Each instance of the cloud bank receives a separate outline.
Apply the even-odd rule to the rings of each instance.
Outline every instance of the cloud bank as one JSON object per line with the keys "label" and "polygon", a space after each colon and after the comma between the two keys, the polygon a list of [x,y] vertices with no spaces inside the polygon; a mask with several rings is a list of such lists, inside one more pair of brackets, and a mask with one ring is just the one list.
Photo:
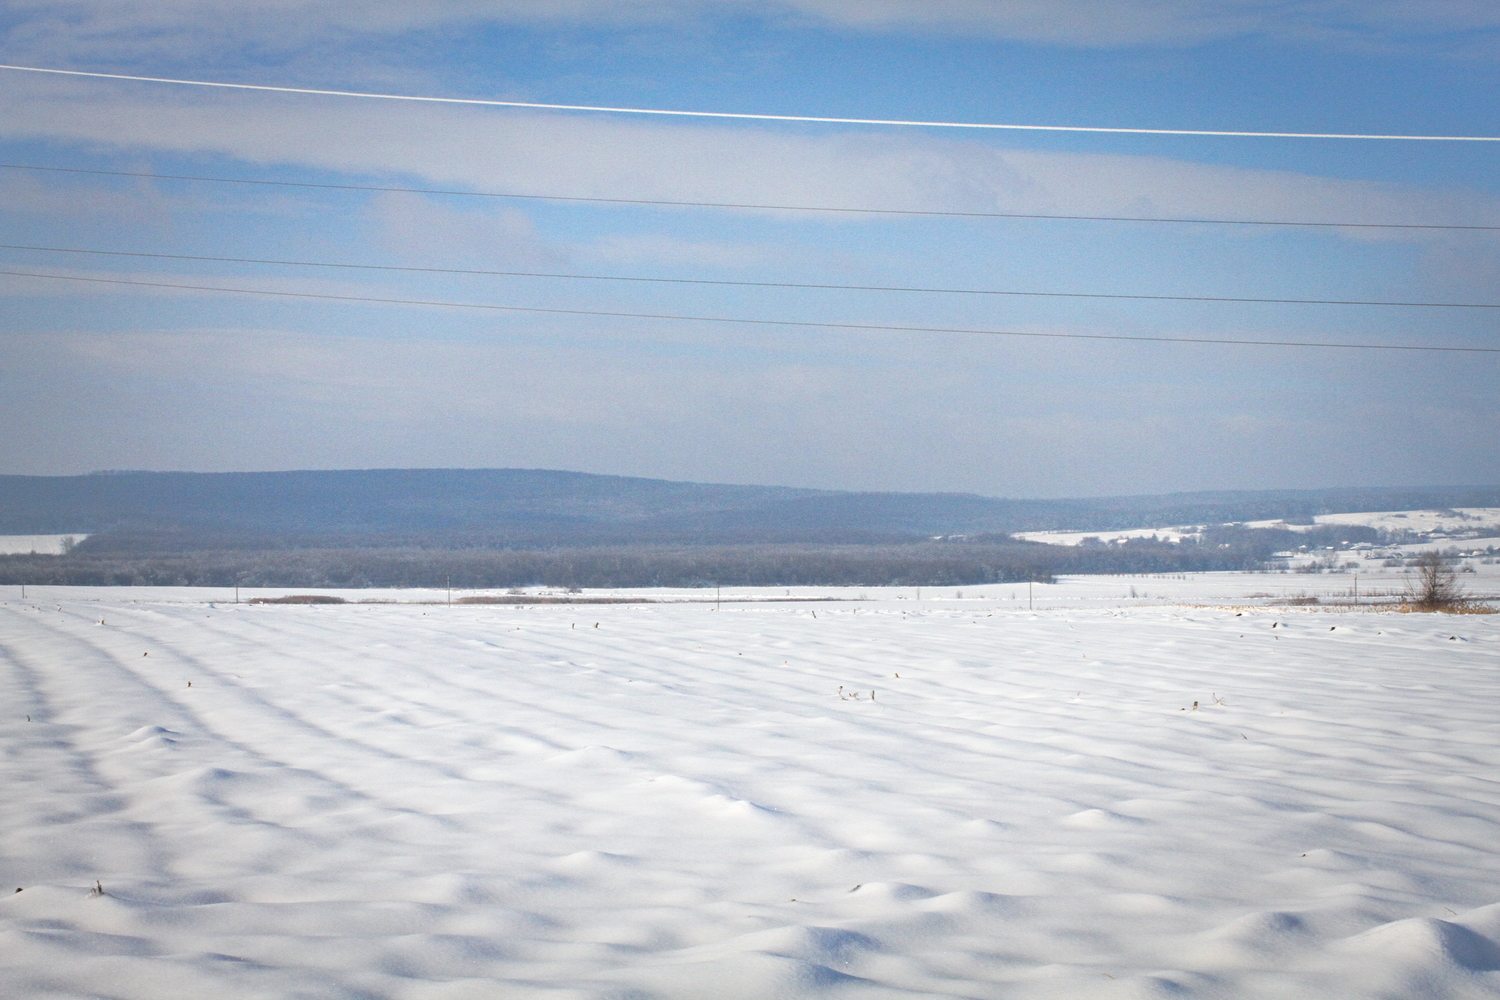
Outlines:
{"label": "cloud bank", "polygon": [[227,157],[257,165],[307,167],[365,176],[419,178],[423,183],[513,193],[921,210],[1406,223],[1500,224],[1500,202],[1486,195],[1145,156],[1015,150],[975,142],[854,132],[810,134],[758,127],[646,123],[589,117],[416,105],[389,106],[349,99],[268,96],[218,92],[204,96],[102,84],[31,80],[0,127],[0,138],[75,143],[114,153]]}

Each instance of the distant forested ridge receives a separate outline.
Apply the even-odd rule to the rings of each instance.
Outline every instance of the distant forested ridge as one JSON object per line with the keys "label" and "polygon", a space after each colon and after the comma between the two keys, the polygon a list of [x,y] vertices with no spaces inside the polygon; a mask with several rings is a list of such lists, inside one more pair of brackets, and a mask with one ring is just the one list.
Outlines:
{"label": "distant forested ridge", "polygon": [[1211,492],[1125,497],[1043,500],[989,498],[973,494],[847,492],[777,487],[690,483],[545,470],[416,469],[234,473],[129,472],[62,477],[0,476],[0,534],[91,534],[81,550],[141,553],[271,549],[592,547],[641,544],[662,545],[863,544],[906,542],[938,536],[998,534],[1053,529],[1096,531],[1269,519],[1305,520],[1320,513],[1500,505],[1500,487]]}
{"label": "distant forested ridge", "polygon": [[[0,555],[0,583],[163,586],[372,587],[652,587],[840,585],[873,586],[969,585],[1044,580],[1063,573],[1150,573],[1262,569],[1275,550],[1377,539],[1373,528],[1327,525],[1309,533],[1221,526],[1235,521],[1279,519],[1307,522],[1318,513],[1458,506],[1500,506],[1500,489],[1279,491],[1056,500],[1006,500],[967,494],[863,493],[677,482],[540,470],[506,470],[402,470],[207,474],[138,472],[68,477],[0,477],[0,534],[88,534],[65,555]],[[1214,526],[1182,545],[1144,538],[1111,545],[1053,546],[1014,539],[1012,531],[1057,529],[1095,531],[1187,525]]]}
{"label": "distant forested ridge", "polygon": [[411,587],[497,588],[534,586],[597,588],[747,586],[935,586],[1050,581],[1059,573],[1151,573],[1260,568],[1262,564],[1249,549],[1175,545],[1147,540],[1100,548],[1054,546],[1003,539],[870,545],[779,544],[753,545],[630,546],[532,549],[423,549],[407,548],[299,549],[154,552],[74,552],[64,556],[0,555],[0,584],[96,586],[237,586],[334,588]]}

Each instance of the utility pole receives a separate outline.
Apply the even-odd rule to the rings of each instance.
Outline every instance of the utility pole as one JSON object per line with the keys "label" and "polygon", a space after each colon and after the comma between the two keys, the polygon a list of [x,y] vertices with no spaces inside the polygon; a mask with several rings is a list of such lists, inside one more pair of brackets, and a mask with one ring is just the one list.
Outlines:
{"label": "utility pole", "polygon": [[447,586],[447,604],[450,608],[452,604],[451,587],[451,575],[446,578]]}
{"label": "utility pole", "polygon": [[1353,593],[1354,605],[1359,605],[1358,588],[1358,575],[1356,571],[1354,575]]}
{"label": "utility pole", "polygon": [[717,612],[720,608],[720,593],[721,587],[720,583],[716,582],[716,594],[715,609]]}
{"label": "utility pole", "polygon": [[1034,610],[1034,606],[1032,592],[1032,587],[1033,581],[1028,580],[1028,610]]}

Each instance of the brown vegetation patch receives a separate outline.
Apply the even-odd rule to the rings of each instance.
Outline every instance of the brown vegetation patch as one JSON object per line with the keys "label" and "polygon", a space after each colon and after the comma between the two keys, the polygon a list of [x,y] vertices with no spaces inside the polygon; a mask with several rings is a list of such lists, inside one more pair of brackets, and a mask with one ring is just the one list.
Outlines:
{"label": "brown vegetation patch", "polygon": [[1457,600],[1444,605],[1432,606],[1419,603],[1405,602],[1395,607],[1396,612],[1411,613],[1432,612],[1465,615],[1484,615],[1500,613],[1500,609],[1478,601],[1468,600]]}
{"label": "brown vegetation patch", "polygon": [[658,599],[650,598],[606,597],[581,597],[538,595],[526,596],[504,595],[479,595],[460,598],[453,603],[468,605],[530,605],[553,604],[628,604],[661,603]]}
{"label": "brown vegetation patch", "polygon": [[347,603],[344,598],[330,595],[291,595],[275,598],[253,598],[247,603],[254,604],[286,604],[303,605],[326,604],[342,604]]}

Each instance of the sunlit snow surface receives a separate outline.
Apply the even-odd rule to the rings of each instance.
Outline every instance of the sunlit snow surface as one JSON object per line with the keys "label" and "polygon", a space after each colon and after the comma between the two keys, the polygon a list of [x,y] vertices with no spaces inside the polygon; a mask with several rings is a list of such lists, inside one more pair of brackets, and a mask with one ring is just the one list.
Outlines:
{"label": "sunlit snow surface", "polygon": [[0,727],[5,749],[0,844],[0,993],[7,997],[212,998],[646,998],[752,1000],[810,997],[1500,997],[1500,618],[1092,602],[1026,611],[1025,585],[982,588],[985,597],[867,591],[868,603],[507,607],[414,605],[260,606],[190,603],[192,592],[35,590],[0,607]]}

